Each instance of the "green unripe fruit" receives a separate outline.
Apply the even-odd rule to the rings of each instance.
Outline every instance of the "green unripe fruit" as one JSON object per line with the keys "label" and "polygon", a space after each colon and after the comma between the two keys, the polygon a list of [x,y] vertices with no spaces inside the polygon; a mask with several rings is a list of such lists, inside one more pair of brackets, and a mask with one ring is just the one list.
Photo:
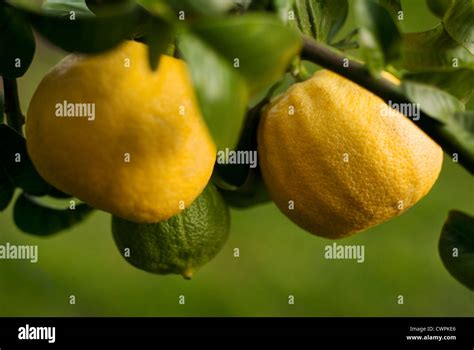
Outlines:
{"label": "green unripe fruit", "polygon": [[228,208],[221,195],[213,185],[209,184],[194,202],[180,213],[165,221],[151,224],[139,224],[114,216],[112,220],[112,230],[114,239],[120,251],[124,252],[129,247],[130,256],[124,256],[129,263],[140,269],[159,274],[179,274],[188,279],[202,266],[216,256],[227,240],[230,226],[230,216]]}

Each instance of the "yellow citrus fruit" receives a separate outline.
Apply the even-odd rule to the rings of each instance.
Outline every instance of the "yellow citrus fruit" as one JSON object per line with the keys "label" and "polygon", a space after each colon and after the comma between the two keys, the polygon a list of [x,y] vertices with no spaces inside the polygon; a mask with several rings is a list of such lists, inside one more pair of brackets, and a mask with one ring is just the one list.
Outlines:
{"label": "yellow citrus fruit", "polygon": [[442,165],[442,150],[408,118],[392,109],[379,98],[356,84],[330,71],[319,71],[309,80],[296,84],[270,104],[263,113],[258,132],[258,149],[262,175],[272,198],[283,213],[298,225],[311,233],[329,238],[339,238],[367,229],[402,213],[426,195],[437,179]]}
{"label": "yellow citrus fruit", "polygon": [[28,152],[39,173],[50,183],[62,191],[75,196],[94,207],[135,222],[155,222],[168,219],[190,205],[204,189],[212,173],[216,153],[216,149],[200,113],[186,65],[182,60],[162,55],[158,70],[153,72],[149,67],[146,45],[130,41],[109,52],[92,56],[69,55],[50,71],[40,83],[30,103],[26,125]]}

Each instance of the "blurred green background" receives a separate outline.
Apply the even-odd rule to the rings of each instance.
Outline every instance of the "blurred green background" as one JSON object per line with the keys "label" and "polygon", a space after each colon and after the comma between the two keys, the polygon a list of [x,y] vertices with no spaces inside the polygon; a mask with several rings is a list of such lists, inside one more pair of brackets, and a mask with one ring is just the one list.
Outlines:
{"label": "blurred green background", "polygon": [[[352,260],[324,260],[324,247],[333,242],[307,234],[287,220],[273,204],[232,212],[232,232],[224,250],[189,282],[178,276],[157,276],[135,269],[122,258],[114,244],[110,230],[110,215],[98,211],[84,223],[67,232],[48,238],[37,238],[20,232],[13,224],[11,208],[0,214],[0,243],[39,245],[39,261],[35,265],[28,261],[0,260],[0,316],[276,316],[474,316],[474,294],[451,277],[444,268],[438,255],[437,246],[441,228],[449,210],[454,208],[474,214],[473,178],[461,167],[446,157],[441,176],[428,196],[402,216],[353,237],[338,241],[338,244],[365,244],[365,263],[359,264]],[[39,40],[36,55],[30,70],[18,81],[24,112],[41,77],[65,54]],[[405,31],[418,31],[431,28],[439,21],[429,13],[423,0],[403,1],[405,16],[402,26]],[[179,305],[178,299],[180,295],[186,296],[186,305]],[[233,257],[233,248],[240,248],[240,258]],[[75,295],[76,305],[69,305],[69,295]],[[294,295],[295,305],[288,305],[288,295]],[[397,304],[397,295],[403,295],[405,304]],[[343,33],[353,28],[350,17]],[[469,108],[474,108],[472,99]]]}

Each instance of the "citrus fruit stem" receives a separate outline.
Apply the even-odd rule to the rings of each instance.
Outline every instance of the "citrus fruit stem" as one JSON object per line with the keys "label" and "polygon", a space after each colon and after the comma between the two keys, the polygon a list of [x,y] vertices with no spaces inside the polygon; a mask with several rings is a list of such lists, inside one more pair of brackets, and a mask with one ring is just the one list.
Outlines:
{"label": "citrus fruit stem", "polygon": [[192,277],[194,273],[194,269],[193,269],[190,267],[186,268],[183,272],[182,275],[185,279],[190,280]]}

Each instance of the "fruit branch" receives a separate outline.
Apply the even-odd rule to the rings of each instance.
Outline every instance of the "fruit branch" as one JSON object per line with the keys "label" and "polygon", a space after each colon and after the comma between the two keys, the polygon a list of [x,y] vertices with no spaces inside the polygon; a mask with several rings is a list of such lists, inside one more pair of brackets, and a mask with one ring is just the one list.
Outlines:
{"label": "fruit branch", "polygon": [[3,76],[4,98],[4,110],[7,117],[7,124],[13,129],[21,135],[23,135],[22,127],[24,123],[25,119],[21,111],[18,93],[17,83],[16,79],[10,79]]}
{"label": "fruit branch", "polygon": [[[413,102],[406,98],[400,90],[398,86],[385,79],[372,76],[364,64],[347,58],[333,51],[329,48],[308,38],[304,38],[304,43],[301,55],[302,59],[310,61],[341,75],[342,76],[351,80],[381,98],[387,103],[409,104]],[[474,153],[458,142],[448,133],[443,124],[433,119],[422,111],[420,111],[420,118],[416,123],[424,132],[443,148],[446,153],[452,157],[454,153],[458,154],[459,163],[472,174],[474,174]]]}

